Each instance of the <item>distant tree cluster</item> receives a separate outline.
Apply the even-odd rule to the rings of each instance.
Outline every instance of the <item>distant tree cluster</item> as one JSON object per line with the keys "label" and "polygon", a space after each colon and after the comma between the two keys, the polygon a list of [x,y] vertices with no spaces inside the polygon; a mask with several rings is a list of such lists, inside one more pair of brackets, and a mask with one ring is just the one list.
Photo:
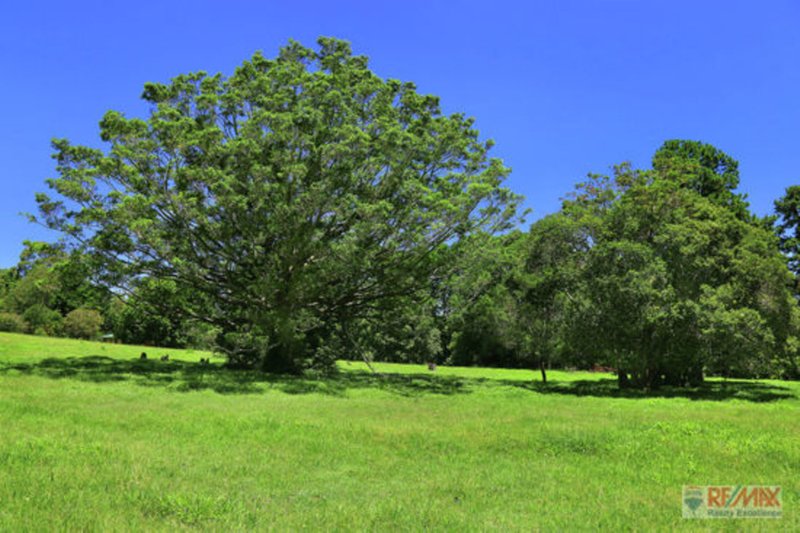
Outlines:
{"label": "distant tree cluster", "polygon": [[91,283],[91,273],[79,254],[68,255],[58,247],[42,243],[27,242],[19,263],[15,268],[0,270],[0,331],[5,331],[57,336],[64,335],[86,338],[96,337],[100,333],[102,318],[96,309],[104,307],[108,291]]}
{"label": "distant tree cluster", "polygon": [[20,261],[14,268],[0,269],[0,331],[88,339],[98,339],[103,333],[120,342],[174,347],[187,346],[212,349],[214,331],[180,319],[177,313],[166,315],[156,313],[147,301],[172,297],[158,290],[158,284],[151,281],[143,281],[135,296],[131,298],[116,294],[107,287],[98,283],[88,262],[88,257],[77,251],[68,254],[61,247],[39,242],[26,242]]}
{"label": "distant tree cluster", "polygon": [[316,50],[291,42],[273,60],[257,54],[227,78],[199,73],[179,76],[167,84],[147,83],[143,96],[152,108],[146,120],[109,112],[99,124],[106,151],[54,141],[58,177],[47,181],[54,195],[38,194],[39,222],[62,233],[64,239],[45,253],[30,245],[17,268],[2,272],[0,328],[89,338],[107,330],[124,342],[209,346],[226,355],[231,365],[281,372],[300,372],[311,366],[330,369],[338,358],[524,367],[545,371],[554,366],[615,368],[621,386],[698,385],[706,374],[733,376],[797,376],[800,320],[797,297],[800,188],[794,186],[776,205],[776,217],[762,219],[751,213],[745,197],[735,191],[739,182],[738,162],[711,145],[690,141],[668,141],[655,153],[650,170],[618,165],[611,176],[591,175],[564,202],[561,210],[534,223],[527,232],[517,229],[519,197],[502,185],[510,170],[489,154],[492,143],[481,140],[469,117],[441,112],[437,97],[419,94],[413,84],[377,77],[344,41],[322,38]]}
{"label": "distant tree cluster", "polygon": [[449,358],[461,363],[514,365],[545,368],[551,365],[616,368],[621,386],[656,388],[662,385],[699,385],[706,374],[745,377],[798,377],[798,333],[800,329],[796,272],[786,267],[796,261],[797,187],[776,203],[780,219],[761,219],[750,212],[745,197],[735,192],[739,179],[736,160],[707,144],[690,141],[668,141],[655,153],[651,170],[636,170],[625,164],[615,168],[612,176],[592,175],[565,201],[561,210],[534,223],[527,234],[494,237],[495,246],[481,245],[495,257],[492,268],[480,267],[480,275],[469,272],[475,261],[467,250],[462,279],[454,284],[462,303],[453,307]]}

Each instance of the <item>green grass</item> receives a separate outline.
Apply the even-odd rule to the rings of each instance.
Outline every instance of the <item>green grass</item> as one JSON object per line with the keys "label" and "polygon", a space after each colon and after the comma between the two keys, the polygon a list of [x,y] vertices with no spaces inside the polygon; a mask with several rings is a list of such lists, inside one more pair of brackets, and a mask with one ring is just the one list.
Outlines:
{"label": "green grass", "polygon": [[[542,387],[535,372],[515,370],[441,367],[432,373],[420,365],[376,364],[381,375],[369,375],[362,364],[341,363],[338,377],[279,378],[222,369],[218,360],[208,367],[197,363],[204,353],[0,334],[0,530],[266,530],[597,530],[752,529],[800,531],[800,384],[787,382],[713,381],[701,389],[661,391],[657,394],[618,393],[609,374],[551,372],[553,385]],[[784,516],[781,520],[689,521],[681,520],[681,487],[685,484],[782,484]],[[143,349],[151,356],[146,362],[137,358]],[[152,359],[169,352],[169,363]]]}

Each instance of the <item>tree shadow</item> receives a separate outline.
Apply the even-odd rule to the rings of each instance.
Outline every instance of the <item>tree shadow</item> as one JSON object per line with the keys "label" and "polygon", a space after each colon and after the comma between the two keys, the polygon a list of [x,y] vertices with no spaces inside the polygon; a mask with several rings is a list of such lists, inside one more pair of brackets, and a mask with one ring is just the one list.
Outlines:
{"label": "tree shadow", "polygon": [[220,364],[191,362],[176,360],[163,361],[147,359],[122,360],[103,356],[94,355],[85,357],[49,358],[33,363],[0,363],[0,374],[13,372],[56,379],[72,379],[88,382],[101,383],[125,381],[148,387],[162,387],[179,392],[202,390],[211,390],[223,394],[255,394],[275,389],[288,394],[317,393],[343,397],[348,389],[379,389],[402,396],[415,396],[425,394],[451,395],[469,392],[468,379],[451,376],[416,374],[375,374],[367,371],[351,370],[327,374],[308,373],[302,376],[268,374],[260,371],[231,369]]}
{"label": "tree shadow", "polygon": [[793,398],[797,395],[789,388],[771,384],[741,380],[713,381],[696,388],[682,388],[666,387],[653,391],[618,389],[616,379],[606,379],[551,382],[545,385],[538,381],[497,380],[488,378],[471,378],[428,373],[398,374],[373,373],[362,370],[346,370],[330,374],[308,373],[302,376],[278,375],[250,370],[236,370],[222,365],[174,360],[164,361],[148,359],[125,360],[96,355],[82,357],[50,358],[33,363],[16,363],[0,362],[0,374],[18,373],[41,376],[53,379],[71,379],[93,383],[128,382],[147,387],[159,387],[178,392],[209,390],[222,394],[257,394],[273,389],[289,394],[307,394],[314,393],[343,397],[349,389],[378,389],[397,395],[409,397],[431,394],[444,395],[469,394],[479,387],[514,387],[537,393],[616,398],[687,398],[692,400],[721,401],[735,399],[753,402],[771,402]]}
{"label": "tree shadow", "polygon": [[600,379],[596,380],[580,380],[568,382],[556,382],[545,384],[538,382],[506,382],[542,394],[559,394],[563,395],[637,399],[650,398],[682,398],[699,401],[713,401],[740,400],[761,403],[790,399],[798,397],[791,388],[767,383],[741,380],[709,381],[698,387],[674,387],[664,386],[656,390],[620,389],[616,379]]}

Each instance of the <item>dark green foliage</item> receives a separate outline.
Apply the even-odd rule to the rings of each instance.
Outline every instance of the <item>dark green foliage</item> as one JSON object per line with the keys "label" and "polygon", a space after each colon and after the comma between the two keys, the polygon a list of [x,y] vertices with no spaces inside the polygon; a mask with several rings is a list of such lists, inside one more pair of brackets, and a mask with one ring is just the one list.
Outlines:
{"label": "dark green foliage", "polygon": [[0,300],[3,308],[21,315],[26,319],[28,332],[46,335],[58,335],[62,333],[62,317],[78,307],[104,308],[110,298],[107,291],[91,283],[91,270],[85,261],[85,257],[77,253],[67,254],[61,247],[39,242],[26,241],[17,267],[3,272],[0,290]]}
{"label": "dark green foliage", "polygon": [[734,192],[739,183],[738,161],[711,145],[697,141],[681,140],[670,140],[665,142],[653,157],[653,168],[662,179],[673,181],[694,191],[715,203],[730,209],[741,218],[750,217],[745,195]]}
{"label": "dark green foliage", "polygon": [[[187,320],[180,323],[181,336],[183,341],[182,345],[188,348],[197,349],[208,351],[213,351],[215,348],[216,339],[220,331],[214,326],[201,322]],[[158,345],[163,346],[164,344],[159,342]]]}
{"label": "dark green foliage", "polygon": [[27,324],[21,316],[15,313],[0,312],[0,332],[25,333],[28,328]]}
{"label": "dark green foliage", "polygon": [[352,358],[366,358],[370,360],[412,363],[441,362],[442,354],[440,325],[435,314],[434,301],[430,296],[421,291],[416,298],[397,298],[383,302],[376,312],[376,320],[357,320],[338,331],[345,353]]}
{"label": "dark green foliage", "polygon": [[[500,186],[509,170],[488,154],[492,143],[480,141],[472,120],[459,114],[443,115],[436,97],[418,94],[413,84],[379,78],[368,69],[365,57],[352,55],[348,43],[324,37],[315,51],[290,42],[274,60],[257,54],[227,78],[200,73],[178,76],[170,84],[147,83],[142,97],[152,106],[146,121],[108,112],[101,122],[101,138],[110,144],[106,151],[54,141],[59,177],[48,182],[58,198],[38,195],[42,223],[61,232],[89,258],[103,284],[129,292],[142,276],[175,283],[185,315],[221,328],[219,344],[233,362],[279,371],[298,371],[310,360],[331,324],[373,319],[381,301],[424,293],[432,277],[450,268],[436,253],[443,244],[481,229],[495,231],[509,226],[518,198]],[[163,302],[147,302],[158,309]]]}
{"label": "dark green foliage", "polygon": [[35,305],[50,308],[54,308],[59,295],[60,283],[56,274],[50,265],[38,263],[28,268],[9,291],[6,304],[7,308],[23,313],[29,308]]}
{"label": "dark green foliage", "polygon": [[[139,306],[127,305],[105,288],[92,283],[94,272],[88,257],[75,252],[67,255],[61,247],[39,242],[26,242],[18,266],[0,271],[0,309],[7,309],[20,320],[9,319],[8,327],[14,330],[45,335],[64,335],[85,338],[94,337],[103,327],[125,342],[173,347],[184,346],[213,350],[216,331],[211,325],[189,320],[182,308],[182,300],[174,289],[175,284],[147,279],[139,280],[134,289],[142,298]],[[70,320],[66,319],[77,309],[82,309]],[[21,318],[22,314],[31,319],[30,325]],[[146,302],[159,302],[158,309]],[[97,310],[86,314],[87,309]]]}
{"label": "dark green foliage", "polygon": [[569,333],[567,327],[569,313],[581,296],[576,289],[591,244],[585,227],[573,218],[560,213],[543,218],[532,225],[523,246],[521,267],[511,279],[517,303],[517,334],[521,348],[520,357],[532,366],[538,363],[542,373],[542,379],[546,381],[545,369],[555,362],[563,364],[570,350]]}
{"label": "dark green foliage", "polygon": [[68,313],[64,319],[62,326],[64,334],[69,337],[85,339],[91,339],[96,338],[99,334],[104,321],[103,316],[96,310],[82,308],[78,308]]}
{"label": "dark green foliage", "polygon": [[517,307],[516,302],[505,284],[498,284],[483,293],[453,320],[454,329],[451,340],[449,361],[453,364],[461,366],[477,365],[481,366],[518,367],[524,364],[517,331]]}
{"label": "dark green foliage", "polygon": [[[800,315],[789,290],[791,276],[767,223],[750,213],[743,196],[734,191],[739,178],[736,161],[712,146],[688,141],[669,141],[655,154],[653,170],[638,171],[625,164],[615,167],[612,176],[590,175],[565,202],[561,212],[536,221],[521,244],[500,238],[462,243],[460,275],[450,283],[448,322],[452,361],[462,364],[541,367],[543,380],[548,365],[618,368],[621,385],[652,389],[662,386],[698,386],[707,374],[737,377],[796,376]],[[789,242],[791,201],[781,203],[786,214],[783,243]]]}
{"label": "dark green foliage", "polygon": [[525,363],[520,357],[521,342],[518,333],[518,305],[509,282],[521,267],[523,236],[519,231],[500,236],[478,234],[455,245],[448,252],[449,259],[455,267],[452,275],[440,284],[436,293],[439,303],[439,313],[446,359],[451,364],[517,367]]}
{"label": "dark green foliage", "polygon": [[7,269],[0,269],[0,310],[11,309],[11,304],[9,297],[12,289],[18,280],[18,272],[14,269],[11,268]]}
{"label": "dark green foliage", "polygon": [[58,336],[62,333],[62,317],[60,313],[40,303],[35,303],[23,311],[22,317],[27,324],[27,332],[39,335]]}
{"label": "dark green foliage", "polygon": [[109,292],[92,283],[93,271],[87,256],[76,253],[67,254],[62,247],[46,243],[26,241],[24,249],[20,256],[20,260],[15,270],[17,278],[9,290],[8,304],[21,311],[34,304],[41,304],[58,311],[63,315],[79,307],[103,308],[109,300]]}
{"label": "dark green foliage", "polygon": [[621,370],[621,382],[649,389],[663,384],[695,385],[702,381],[704,372],[732,375],[762,376],[778,374],[796,331],[796,313],[787,289],[789,274],[780,255],[776,240],[758,219],[735,208],[743,203],[720,201],[720,195],[735,184],[734,161],[717,150],[703,145],[702,153],[714,155],[708,160],[699,157],[703,167],[713,167],[708,161],[724,161],[713,168],[720,178],[716,192],[710,192],[710,181],[693,181],[700,175],[711,178],[696,169],[695,152],[683,153],[683,143],[671,147],[688,161],[689,167],[655,161],[653,171],[624,177],[625,183],[611,202],[604,202],[601,208],[589,209],[585,203],[567,204],[568,215],[592,228],[592,248],[588,251],[581,289],[587,300],[575,308],[572,337],[582,344],[583,355]]}
{"label": "dark green foliage", "polygon": [[[787,188],[784,196],[775,202],[775,211],[779,217],[776,224],[776,230],[780,238],[781,248],[788,260],[790,268],[796,279],[800,279],[800,186],[792,186]],[[800,295],[800,287],[796,287],[796,291]]]}
{"label": "dark green foliage", "polygon": [[[182,322],[177,316],[165,314],[149,304],[147,300],[138,299],[134,301],[126,302],[116,299],[109,307],[107,313],[107,328],[122,342],[128,344],[139,344],[168,347],[179,347],[184,345],[186,340],[182,330]],[[154,292],[149,292],[146,297],[154,297]]]}

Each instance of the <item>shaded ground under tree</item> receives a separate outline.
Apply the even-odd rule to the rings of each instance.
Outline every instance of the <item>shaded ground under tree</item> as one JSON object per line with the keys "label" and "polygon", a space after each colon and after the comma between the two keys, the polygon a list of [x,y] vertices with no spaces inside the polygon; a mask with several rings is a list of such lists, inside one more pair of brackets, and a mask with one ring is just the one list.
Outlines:
{"label": "shaded ground under tree", "polygon": [[169,388],[177,392],[184,392],[209,389],[222,394],[259,394],[271,389],[291,394],[319,393],[328,395],[343,396],[348,390],[372,388],[403,396],[470,394],[478,387],[499,386],[521,388],[532,393],[636,399],[653,398],[687,398],[693,400],[718,401],[735,399],[753,402],[769,402],[793,398],[794,394],[788,387],[767,383],[741,380],[709,381],[697,388],[663,387],[654,391],[619,389],[615,378],[602,378],[595,380],[551,381],[546,384],[536,381],[462,377],[425,373],[411,374],[377,373],[348,369],[329,374],[283,375],[230,369],[221,365],[182,361],[126,360],[94,355],[80,357],[50,358],[33,363],[0,363],[0,375],[8,375],[16,373],[40,376],[53,379],[69,379],[97,383],[127,381],[143,386]]}

